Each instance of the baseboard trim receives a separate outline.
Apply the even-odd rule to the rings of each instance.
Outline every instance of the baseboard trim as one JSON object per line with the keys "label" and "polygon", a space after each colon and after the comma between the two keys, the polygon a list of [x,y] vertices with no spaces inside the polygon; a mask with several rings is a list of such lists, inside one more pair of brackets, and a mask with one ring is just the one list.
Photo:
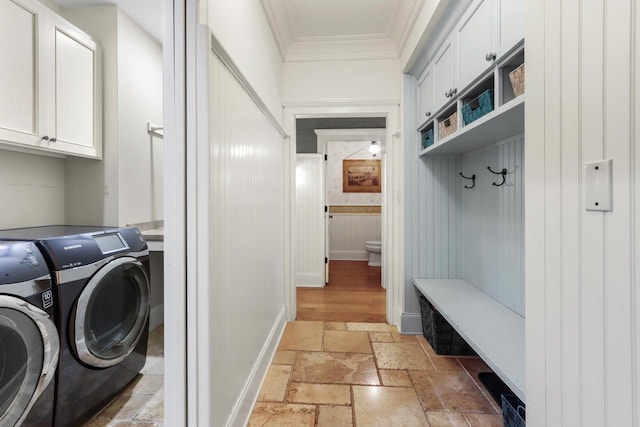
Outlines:
{"label": "baseboard trim", "polygon": [[320,287],[324,286],[324,274],[308,273],[296,273],[296,286],[301,287]]}
{"label": "baseboard trim", "polygon": [[278,345],[286,324],[286,307],[283,306],[262,348],[257,360],[229,418],[225,425],[229,427],[243,427],[247,425],[253,408],[257,400],[259,392]]}
{"label": "baseboard trim", "polygon": [[149,316],[149,329],[150,331],[154,329],[160,325],[164,323],[164,304],[160,304],[152,308],[151,308]]}
{"label": "baseboard trim", "polygon": [[401,313],[400,331],[404,334],[415,334],[417,335],[422,334],[422,320],[420,314],[412,313]]}

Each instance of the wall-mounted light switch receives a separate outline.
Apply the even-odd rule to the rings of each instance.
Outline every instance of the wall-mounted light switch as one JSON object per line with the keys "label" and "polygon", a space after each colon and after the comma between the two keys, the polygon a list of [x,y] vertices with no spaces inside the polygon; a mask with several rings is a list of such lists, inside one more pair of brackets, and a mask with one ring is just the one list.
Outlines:
{"label": "wall-mounted light switch", "polygon": [[612,159],[585,163],[584,168],[585,190],[585,209],[588,211],[612,211]]}

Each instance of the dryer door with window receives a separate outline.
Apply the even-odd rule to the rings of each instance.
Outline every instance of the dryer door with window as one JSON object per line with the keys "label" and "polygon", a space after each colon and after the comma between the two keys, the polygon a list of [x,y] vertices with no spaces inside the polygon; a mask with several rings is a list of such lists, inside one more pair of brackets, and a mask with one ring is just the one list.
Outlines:
{"label": "dryer door with window", "polygon": [[10,296],[0,295],[0,427],[20,425],[40,395],[55,375],[59,352],[59,340],[56,328],[48,314],[23,300]]}
{"label": "dryer door with window", "polygon": [[125,359],[135,348],[145,331],[150,308],[149,295],[149,280],[141,263],[133,257],[120,257],[108,263],[92,276],[84,288],[77,301],[72,327],[74,331],[76,353],[81,362],[93,367],[104,368],[113,366]]}

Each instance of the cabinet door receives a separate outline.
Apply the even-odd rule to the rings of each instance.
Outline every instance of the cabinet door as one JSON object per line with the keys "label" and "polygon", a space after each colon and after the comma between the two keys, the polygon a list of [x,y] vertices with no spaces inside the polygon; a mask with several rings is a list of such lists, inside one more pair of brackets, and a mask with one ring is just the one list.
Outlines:
{"label": "cabinet door", "polygon": [[434,88],[433,66],[429,65],[421,77],[418,83],[418,114],[417,121],[419,125],[431,117],[434,112],[433,108]]}
{"label": "cabinet door", "polygon": [[0,140],[13,143],[34,146],[40,144],[41,138],[40,119],[46,112],[39,92],[43,85],[39,65],[43,60],[41,56],[42,51],[39,46],[39,34],[44,25],[46,9],[37,2],[28,0],[24,1],[0,0]]}
{"label": "cabinet door", "polygon": [[479,0],[474,2],[460,22],[460,24],[457,28],[458,38],[458,67],[459,85],[461,89],[465,87],[492,65],[494,59],[487,59],[487,55],[494,53],[492,49],[493,17],[492,0]]}
{"label": "cabinet door", "polygon": [[498,56],[503,55],[524,38],[524,28],[525,24],[524,17],[524,0],[493,0],[496,1],[497,18],[498,22],[496,34],[496,39],[494,43]]}
{"label": "cabinet door", "polygon": [[56,141],[50,145],[52,149],[89,157],[100,157],[101,138],[100,117],[99,112],[100,86],[97,45],[92,39],[63,20],[58,20],[53,30],[55,39],[55,117],[53,124]]}
{"label": "cabinet door", "polygon": [[436,111],[453,98],[446,96],[446,93],[456,88],[455,84],[456,80],[455,73],[455,57],[453,37],[450,37],[443,45],[437,54],[434,60],[433,70],[434,78],[434,98],[433,110]]}

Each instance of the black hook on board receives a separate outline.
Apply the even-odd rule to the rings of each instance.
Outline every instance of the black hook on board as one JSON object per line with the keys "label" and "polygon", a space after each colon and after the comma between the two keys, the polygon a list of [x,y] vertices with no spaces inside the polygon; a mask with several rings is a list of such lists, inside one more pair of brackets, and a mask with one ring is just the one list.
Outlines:
{"label": "black hook on board", "polygon": [[472,185],[470,186],[465,185],[464,188],[469,189],[475,187],[475,183],[476,175],[474,174],[470,177],[468,177],[464,175],[460,172],[459,175],[465,179],[472,180]]}
{"label": "black hook on board", "polygon": [[498,184],[499,183],[493,182],[492,185],[495,186],[501,186],[505,184],[506,180],[507,169],[505,168],[503,168],[500,172],[496,172],[492,170],[490,166],[487,166],[487,169],[492,173],[498,175],[502,175],[502,182]]}

